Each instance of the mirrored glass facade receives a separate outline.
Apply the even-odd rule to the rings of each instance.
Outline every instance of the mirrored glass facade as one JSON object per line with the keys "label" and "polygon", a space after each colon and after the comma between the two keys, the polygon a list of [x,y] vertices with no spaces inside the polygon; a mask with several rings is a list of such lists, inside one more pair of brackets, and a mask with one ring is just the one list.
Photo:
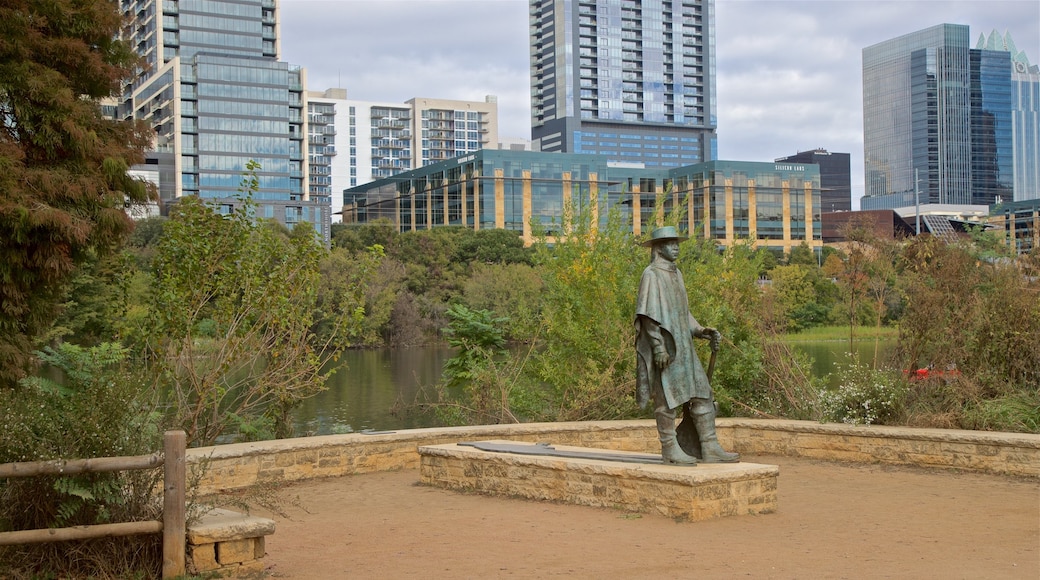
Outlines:
{"label": "mirrored glass facade", "polygon": [[1030,71],[1013,74],[1012,78],[1014,162],[1015,201],[1035,200],[1040,199],[1040,74],[1034,65]]}
{"label": "mirrored glass facade", "polygon": [[930,203],[988,205],[999,199],[1011,200],[1013,193],[1012,153],[1013,149],[1011,66],[1009,53],[968,48],[968,26],[943,24],[863,49],[864,154],[866,187],[861,209],[882,209]]}
{"label": "mirrored glass facade", "polygon": [[345,190],[343,223],[368,223],[382,217],[391,220],[401,232],[444,226],[458,226],[476,229],[496,228],[517,231],[527,243],[533,242],[532,220],[545,228],[550,236],[566,235],[568,208],[595,215],[604,226],[611,210],[619,211],[637,236],[657,226],[668,212],[678,209],[684,213],[681,229],[726,244],[750,239],[754,245],[785,252],[804,242],[814,249],[821,247],[819,166],[812,164],[715,161],[668,169],[645,169],[611,163],[601,155],[492,150],[482,151]]}
{"label": "mirrored glass facade", "polygon": [[1023,49],[1019,51],[1009,31],[1001,34],[994,30],[988,35],[980,35],[975,49],[1008,52],[1011,60],[1011,90],[1014,192],[1014,201],[1023,201],[1040,199],[1040,66],[1030,63],[1029,57]]}
{"label": "mirrored glass facade", "polygon": [[677,167],[716,158],[714,0],[530,0],[532,137],[540,151],[606,155],[612,161],[644,164],[647,168]]}
{"label": "mirrored glass facade", "polygon": [[121,9],[132,21],[126,37],[153,67],[142,71],[126,90],[120,115],[148,121],[156,131],[155,151],[171,154],[173,185],[161,184],[165,204],[187,194],[212,199],[216,207],[232,207],[242,191],[242,179],[250,161],[257,163],[258,191],[254,193],[261,217],[272,217],[291,228],[298,223],[312,224],[321,237],[328,241],[331,222],[331,191],[311,191],[307,182],[309,172],[303,70],[278,60],[277,7],[275,0],[121,0]]}

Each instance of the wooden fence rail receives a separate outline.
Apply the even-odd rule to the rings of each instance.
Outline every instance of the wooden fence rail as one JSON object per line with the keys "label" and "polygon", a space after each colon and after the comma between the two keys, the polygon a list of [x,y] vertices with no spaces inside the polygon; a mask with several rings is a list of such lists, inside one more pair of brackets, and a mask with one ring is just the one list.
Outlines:
{"label": "wooden fence rail", "polygon": [[151,455],[12,463],[0,464],[0,478],[30,477],[44,475],[61,475],[147,469],[164,466],[163,491],[163,513],[161,521],[143,521],[60,528],[0,532],[0,546],[18,544],[65,541],[107,537],[162,533],[163,541],[163,557],[162,578],[173,578],[185,574],[185,539],[186,531],[185,498],[186,471],[185,462],[186,434],[182,431],[169,431],[164,434],[163,452]]}

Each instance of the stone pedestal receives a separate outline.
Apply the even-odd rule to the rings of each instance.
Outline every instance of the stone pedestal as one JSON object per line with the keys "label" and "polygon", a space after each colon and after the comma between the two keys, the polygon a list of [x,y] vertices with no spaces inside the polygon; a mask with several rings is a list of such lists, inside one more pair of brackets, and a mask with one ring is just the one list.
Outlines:
{"label": "stone pedestal", "polygon": [[274,534],[275,522],[266,518],[251,516],[224,509],[215,509],[202,516],[201,520],[187,529],[187,558],[190,570],[194,573],[210,573],[226,577],[253,575],[261,573],[264,567],[262,559],[265,554],[265,536]]}
{"label": "stone pedestal", "polygon": [[[645,454],[553,445],[567,457],[537,454],[539,445],[507,441],[493,441],[512,447],[527,445],[533,449],[516,453],[488,451],[465,444],[446,444],[419,447],[421,483],[450,489],[619,509],[627,511],[661,515],[680,520],[702,520],[726,516],[768,513],[776,511],[778,466],[744,463],[685,466],[666,465]],[[622,461],[579,457],[586,453],[593,456],[620,455]]]}

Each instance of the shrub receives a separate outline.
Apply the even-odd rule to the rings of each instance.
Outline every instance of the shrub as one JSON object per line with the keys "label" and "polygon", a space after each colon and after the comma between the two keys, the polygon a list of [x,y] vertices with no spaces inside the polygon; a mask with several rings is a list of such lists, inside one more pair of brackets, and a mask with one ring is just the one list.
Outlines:
{"label": "shrub", "polygon": [[517,421],[510,408],[510,381],[504,365],[495,361],[505,354],[505,340],[502,328],[507,319],[497,318],[489,310],[471,310],[463,305],[456,303],[445,312],[452,322],[443,331],[449,345],[457,349],[457,354],[445,363],[442,382],[436,388],[436,401],[426,405],[435,410],[439,418],[447,424],[497,424]]}
{"label": "shrub", "polygon": [[873,368],[855,361],[838,369],[839,384],[835,389],[822,391],[820,398],[826,420],[850,424],[884,424],[890,422],[897,414],[903,405],[905,394],[905,383],[891,372]]}

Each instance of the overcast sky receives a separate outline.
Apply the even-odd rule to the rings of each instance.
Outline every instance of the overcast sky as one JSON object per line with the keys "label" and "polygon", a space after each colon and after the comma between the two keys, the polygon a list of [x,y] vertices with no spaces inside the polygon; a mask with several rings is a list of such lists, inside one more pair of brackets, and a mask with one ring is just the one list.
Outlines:
{"label": "overcast sky", "polygon": [[[863,191],[861,49],[894,37],[942,23],[969,24],[972,48],[982,33],[1009,31],[1019,50],[1025,50],[1031,64],[1040,63],[1040,3],[1036,0],[943,1],[939,0],[716,0],[718,132],[719,156],[723,160],[766,161],[818,147],[851,154],[854,210]],[[528,6],[527,0],[281,0],[281,60],[306,67],[308,89],[346,88],[350,99],[401,103],[414,97],[483,101],[486,95],[498,96],[500,137],[530,137]]]}

